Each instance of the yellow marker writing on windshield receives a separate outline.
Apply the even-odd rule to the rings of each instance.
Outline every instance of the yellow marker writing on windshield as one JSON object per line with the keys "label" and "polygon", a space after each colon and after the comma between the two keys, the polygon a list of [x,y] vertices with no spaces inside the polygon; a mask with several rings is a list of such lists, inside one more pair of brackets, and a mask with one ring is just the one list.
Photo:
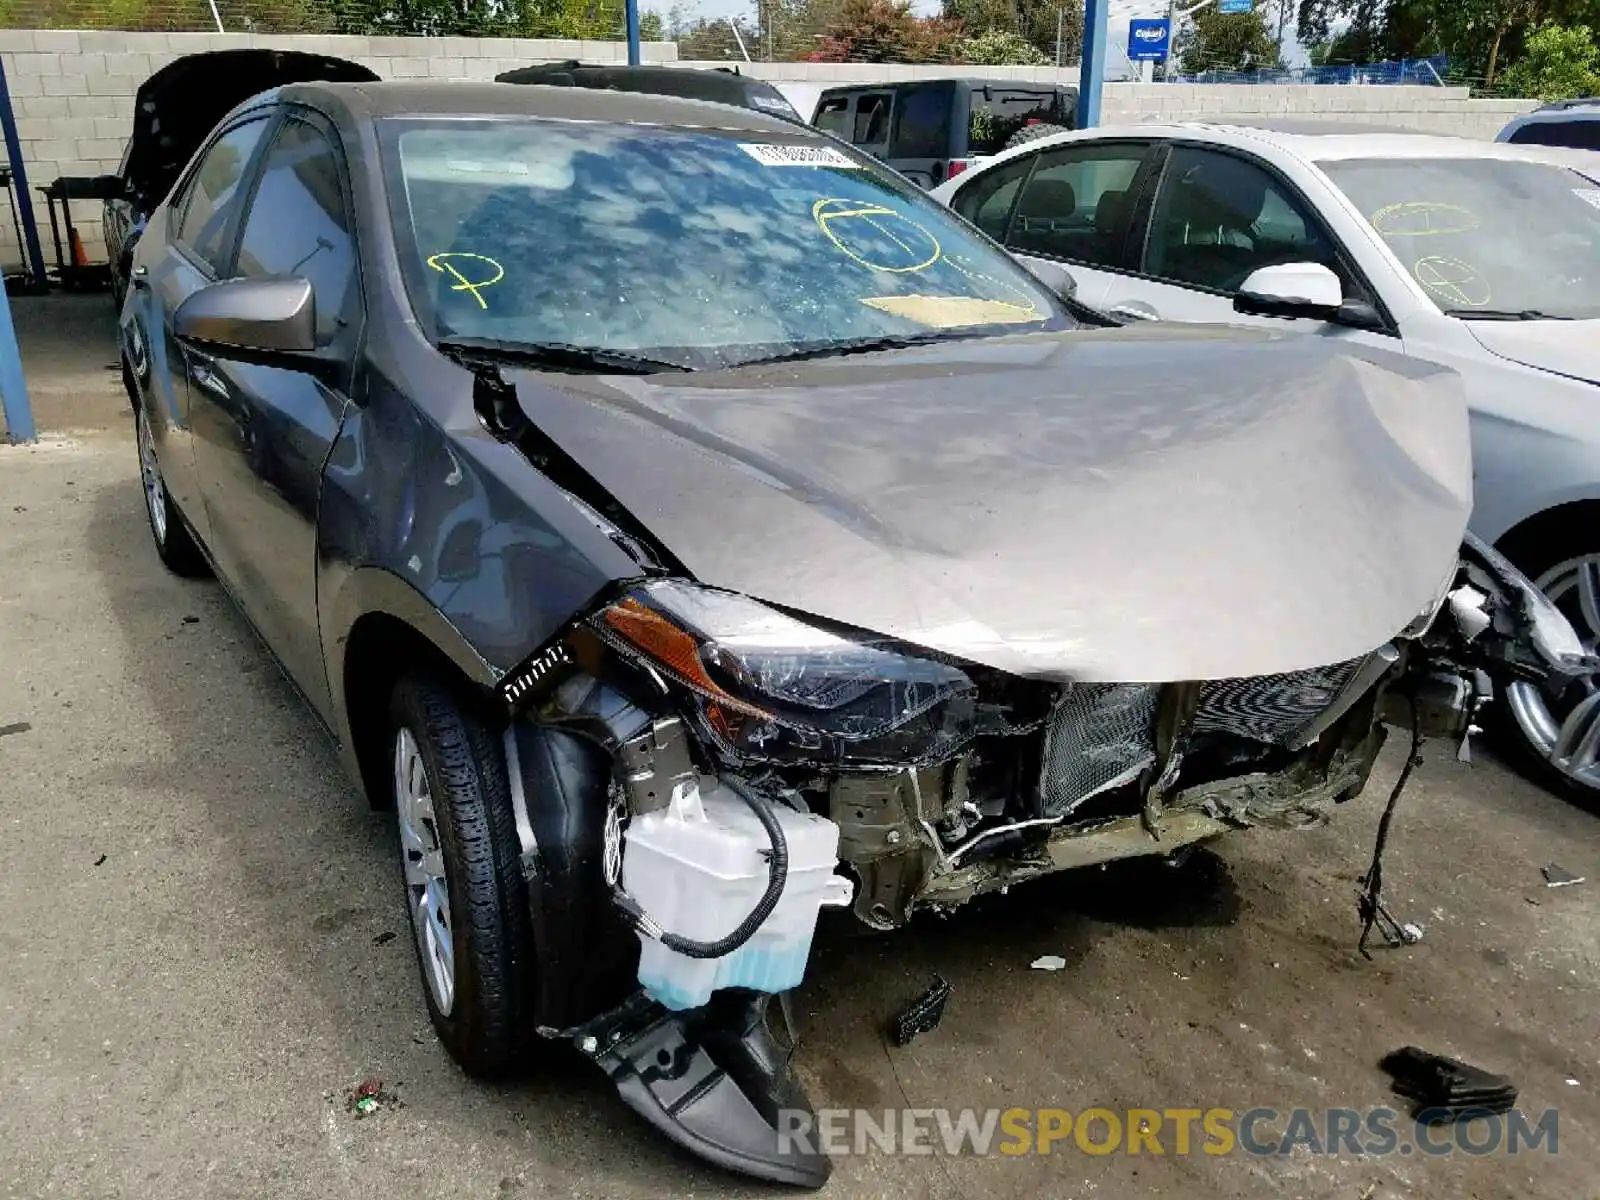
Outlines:
{"label": "yellow marker writing on windshield", "polygon": [[[487,256],[468,252],[446,252],[433,255],[425,261],[430,268],[453,277],[457,282],[451,286],[451,290],[470,293],[482,309],[487,309],[487,304],[479,290],[495,285],[504,278],[505,270],[499,262]],[[482,279],[469,278],[452,260],[465,260],[482,264],[494,272],[490,277]],[[474,269],[471,274],[475,275],[483,273]]]}
{"label": "yellow marker writing on windshield", "polygon": [[[861,265],[875,271],[899,274],[922,272],[938,262],[943,252],[937,238],[926,228],[897,211],[879,204],[840,198],[825,198],[815,201],[812,210],[814,221],[836,248]],[[885,241],[895,246],[892,251],[883,245]]]}

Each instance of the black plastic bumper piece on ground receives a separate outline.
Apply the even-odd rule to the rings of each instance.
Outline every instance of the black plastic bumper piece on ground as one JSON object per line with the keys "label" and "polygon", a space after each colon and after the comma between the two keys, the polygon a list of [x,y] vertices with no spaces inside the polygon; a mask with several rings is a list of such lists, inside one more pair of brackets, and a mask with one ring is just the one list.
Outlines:
{"label": "black plastic bumper piece on ground", "polygon": [[1515,1105],[1518,1090],[1509,1078],[1488,1072],[1460,1061],[1407,1045],[1385,1056],[1379,1066],[1393,1077],[1393,1090],[1414,1102],[1417,1117],[1435,1120],[1451,1120],[1510,1111]]}
{"label": "black plastic bumper piece on ground", "polygon": [[[783,1137],[784,1128],[808,1131],[815,1126],[815,1115],[761,1019],[765,998],[746,994],[718,994],[707,1008],[680,1013],[667,1010],[640,992],[617,1008],[575,1029],[561,1031],[585,1055],[607,1072],[625,1103],[664,1135],[699,1156],[727,1169],[767,1180],[814,1189],[824,1186],[831,1172],[830,1159],[809,1149],[810,1137]],[[788,1125],[784,1113],[797,1110],[805,1114]]]}

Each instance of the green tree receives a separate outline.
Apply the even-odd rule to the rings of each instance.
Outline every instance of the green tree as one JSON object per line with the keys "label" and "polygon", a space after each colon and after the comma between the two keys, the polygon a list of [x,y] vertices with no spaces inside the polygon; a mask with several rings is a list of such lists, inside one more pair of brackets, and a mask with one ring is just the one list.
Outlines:
{"label": "green tree", "polygon": [[1505,89],[1519,96],[1527,96],[1546,101],[1592,95],[1600,90],[1600,52],[1588,26],[1566,27],[1547,23],[1526,37],[1522,57],[1506,70],[1503,79]]}
{"label": "green tree", "polygon": [[1185,73],[1209,70],[1240,71],[1279,66],[1277,46],[1267,28],[1263,11],[1256,9],[1246,13],[1223,13],[1213,4],[1194,13],[1177,37],[1176,52]]}
{"label": "green tree", "polygon": [[961,39],[955,46],[956,61],[966,64],[991,66],[1014,65],[1048,65],[1051,61],[1021,34],[1009,30],[992,29],[982,35]]}
{"label": "green tree", "polygon": [[812,62],[867,62],[920,63],[949,61],[963,32],[959,22],[942,18],[926,19],[917,17],[911,9],[909,0],[841,0],[835,15],[824,31],[817,49],[808,56]]}
{"label": "green tree", "polygon": [[1038,50],[1046,63],[1055,63],[1059,17],[1062,65],[1076,64],[1081,54],[1083,15],[1082,0],[944,0],[943,13],[948,18],[961,21],[970,34],[979,36],[995,31],[1003,31],[1019,34]]}

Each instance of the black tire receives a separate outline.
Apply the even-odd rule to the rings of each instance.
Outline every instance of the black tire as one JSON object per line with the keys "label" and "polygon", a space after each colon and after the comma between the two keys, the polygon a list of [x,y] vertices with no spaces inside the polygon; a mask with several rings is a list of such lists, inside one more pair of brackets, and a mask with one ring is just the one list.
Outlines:
{"label": "black tire", "polygon": [[407,901],[426,1001],[434,1029],[451,1056],[468,1074],[483,1078],[504,1077],[526,1066],[538,1041],[530,1015],[535,994],[534,945],[503,751],[498,739],[445,688],[429,677],[412,675],[398,683],[390,703],[391,754],[402,729],[409,730],[420,752],[432,796],[449,897],[455,985],[449,1013],[444,1013],[436,1000],[416,928],[416,909]]}
{"label": "black tire", "polygon": [[[136,406],[136,448],[139,455],[141,493],[151,534],[159,557],[168,570],[182,577],[199,578],[210,574],[209,565],[165,484],[161,475],[146,417],[141,406]],[[160,516],[152,489],[159,489]]]}
{"label": "black tire", "polygon": [[1050,123],[1040,123],[1022,127],[1009,137],[1003,148],[1007,150],[1062,133],[1069,132],[1069,127]]}

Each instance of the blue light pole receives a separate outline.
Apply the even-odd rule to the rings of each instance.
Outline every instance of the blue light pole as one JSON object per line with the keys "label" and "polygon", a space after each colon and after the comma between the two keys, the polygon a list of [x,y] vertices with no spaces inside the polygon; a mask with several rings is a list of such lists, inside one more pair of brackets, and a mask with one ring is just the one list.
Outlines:
{"label": "blue light pole", "polygon": [[625,0],[625,15],[629,65],[638,66],[641,62],[640,30],[638,0]]}
{"label": "blue light pole", "polygon": [[1090,128],[1098,125],[1100,117],[1101,95],[1104,82],[1109,0],[1086,0],[1082,45],[1078,105],[1076,123],[1078,128]]}

